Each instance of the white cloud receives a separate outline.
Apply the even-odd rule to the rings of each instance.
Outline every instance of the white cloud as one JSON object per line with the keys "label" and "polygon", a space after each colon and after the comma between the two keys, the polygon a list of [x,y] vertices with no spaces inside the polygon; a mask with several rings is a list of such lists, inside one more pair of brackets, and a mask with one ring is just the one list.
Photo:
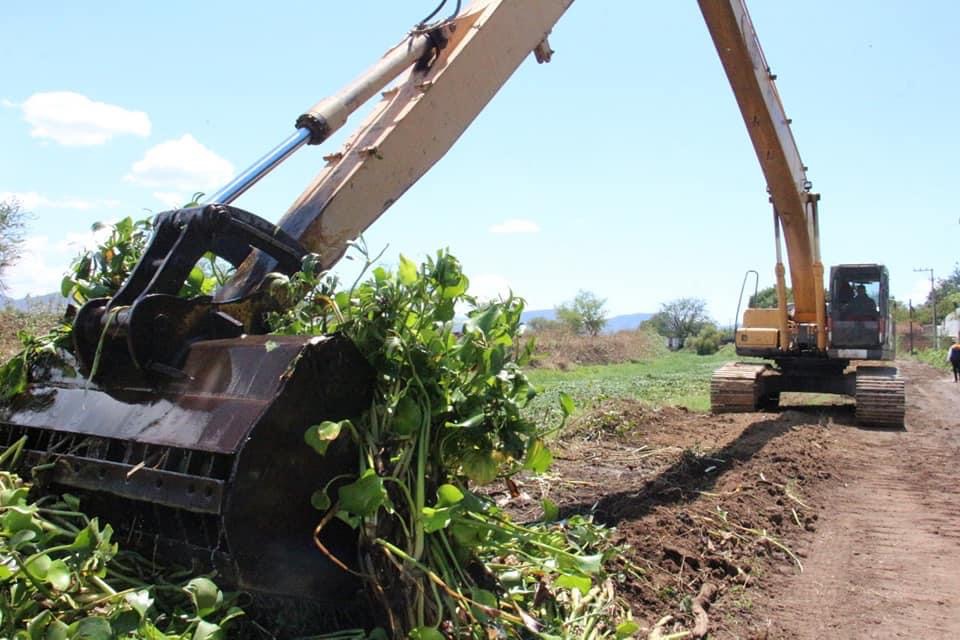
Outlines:
{"label": "white cloud", "polygon": [[0,101],[0,106],[7,108],[17,108],[20,106],[6,98],[2,98]]}
{"label": "white cloud", "polygon": [[505,277],[495,274],[480,274],[478,275],[470,276],[469,293],[477,298],[481,301],[504,299],[510,295],[511,289],[510,283]]}
{"label": "white cloud", "polygon": [[[161,189],[179,190],[185,192],[208,189],[225,183],[233,176],[234,170],[232,164],[200,143],[189,133],[178,139],[166,141],[148,149],[143,158],[133,164],[130,172],[124,179],[136,184]],[[164,193],[169,196],[170,192],[162,191],[154,194]]]}
{"label": "white cloud", "polygon": [[64,209],[79,210],[116,209],[122,204],[116,200],[88,200],[74,197],[52,198],[34,191],[24,192],[7,192],[0,192],[0,202],[15,200],[21,204],[23,210],[30,212],[40,209]]}
{"label": "white cloud", "polygon": [[67,255],[60,246],[51,243],[47,236],[30,236],[24,239],[21,257],[18,262],[7,270],[5,274],[8,295],[13,298],[20,298],[28,295],[37,296],[59,291],[62,278],[68,267],[72,254]]}
{"label": "white cloud", "polygon": [[532,233],[538,233],[540,229],[539,225],[534,221],[523,219],[509,219],[500,223],[492,225],[489,229],[490,233],[503,234]]}
{"label": "white cloud", "polygon": [[31,125],[31,137],[49,139],[66,146],[84,146],[104,144],[116,135],[128,134],[143,137],[149,136],[151,129],[149,117],[145,112],[128,110],[122,107],[92,100],[82,94],[66,91],[34,93],[19,106],[27,123]]}
{"label": "white cloud", "polygon": [[189,196],[181,192],[163,191],[153,192],[152,195],[166,207],[170,209],[176,209],[181,207],[188,202]]}

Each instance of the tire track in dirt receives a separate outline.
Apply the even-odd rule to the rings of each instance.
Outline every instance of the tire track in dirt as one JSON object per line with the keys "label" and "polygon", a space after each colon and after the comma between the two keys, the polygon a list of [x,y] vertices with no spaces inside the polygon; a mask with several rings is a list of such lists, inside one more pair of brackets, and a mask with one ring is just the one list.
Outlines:
{"label": "tire track in dirt", "polygon": [[820,529],[805,550],[805,571],[778,588],[767,611],[771,637],[816,638],[960,638],[960,494],[957,490],[956,466],[960,459],[960,387],[926,366],[903,362],[901,370],[908,381],[907,429],[900,432],[869,430],[835,424],[846,472],[843,483],[824,498]]}

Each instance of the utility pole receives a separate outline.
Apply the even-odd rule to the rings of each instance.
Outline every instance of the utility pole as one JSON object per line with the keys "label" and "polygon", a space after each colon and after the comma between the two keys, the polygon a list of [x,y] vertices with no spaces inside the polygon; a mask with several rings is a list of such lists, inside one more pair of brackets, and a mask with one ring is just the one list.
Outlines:
{"label": "utility pole", "polygon": [[914,312],[912,302],[912,298],[909,301],[909,325],[910,327],[909,336],[910,354],[915,356],[913,328]]}
{"label": "utility pole", "polygon": [[939,340],[939,335],[937,321],[936,295],[934,281],[934,270],[931,268],[915,268],[913,272],[929,272],[931,288],[931,297],[933,313],[933,327],[935,347],[938,351],[940,347]]}

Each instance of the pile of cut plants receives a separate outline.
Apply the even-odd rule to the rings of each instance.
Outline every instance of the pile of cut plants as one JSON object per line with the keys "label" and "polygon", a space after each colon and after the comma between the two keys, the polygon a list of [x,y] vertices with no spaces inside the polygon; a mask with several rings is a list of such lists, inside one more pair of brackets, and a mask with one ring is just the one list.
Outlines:
{"label": "pile of cut plants", "polygon": [[[571,398],[559,395],[560,418],[553,424],[534,423],[523,409],[538,393],[521,368],[530,353],[518,340],[523,301],[516,297],[482,303],[469,294],[469,281],[456,258],[444,250],[418,264],[402,256],[393,270],[379,264],[361,241],[352,248],[366,267],[350,286],[317,269],[317,256],[308,256],[297,275],[271,277],[269,287],[290,305],[267,320],[276,334],[323,335],[339,333],[350,338],[377,373],[373,399],[368,409],[348,420],[305,425],[303,446],[315,450],[319,468],[335,440],[349,440],[357,457],[352,472],[315,488],[317,552],[362,579],[370,616],[362,629],[312,629],[310,638],[627,638],[638,630],[617,592],[620,578],[609,569],[619,550],[611,541],[612,531],[593,522],[589,514],[562,518],[557,506],[546,499],[535,522],[516,522],[477,489],[495,482],[511,486],[514,474],[546,472],[553,460],[547,442],[574,409]],[[6,472],[0,515],[2,612],[5,638],[225,638],[233,634],[271,636],[272,626],[248,619],[235,604],[241,596],[225,594],[214,585],[216,578],[154,566],[112,542],[110,524],[87,518],[74,497],[29,495],[29,481]],[[150,224],[126,219],[110,228],[103,245],[78,258],[62,289],[76,304],[117,291],[141,254],[149,237]],[[44,336],[21,335],[25,349],[0,369],[0,395],[6,402],[24,392],[41,367],[70,366],[70,325],[66,322]],[[206,295],[229,275],[211,255],[195,268],[181,295]],[[356,531],[355,557],[337,557],[323,545],[323,530],[336,518]],[[16,457],[16,447],[9,447],[3,456]]]}

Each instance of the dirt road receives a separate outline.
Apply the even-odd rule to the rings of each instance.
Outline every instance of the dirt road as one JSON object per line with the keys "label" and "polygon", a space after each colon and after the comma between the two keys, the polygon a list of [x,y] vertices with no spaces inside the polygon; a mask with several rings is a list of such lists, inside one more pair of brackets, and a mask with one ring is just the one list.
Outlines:
{"label": "dirt road", "polygon": [[773,413],[713,416],[676,409],[655,410],[626,400],[606,400],[580,417],[558,450],[554,474],[525,482],[526,503],[512,505],[520,517],[536,517],[540,496],[551,497],[567,513],[591,513],[599,521],[616,527],[617,542],[627,547],[621,558],[620,589],[635,618],[646,624],[643,633],[655,638],[693,630],[697,620],[693,605],[699,594],[710,592],[708,638],[770,639],[877,638],[960,638],[960,389],[944,372],[906,361],[900,367],[908,383],[907,429],[900,431],[866,429],[854,425],[852,406],[785,408]]}
{"label": "dirt road", "polygon": [[780,635],[801,638],[960,638],[960,492],[957,475],[960,470],[960,387],[942,373],[915,363],[901,363],[901,371],[908,381],[907,430],[898,432],[844,428],[838,435],[843,447],[839,472],[842,482],[828,488],[817,498],[824,507],[820,517],[821,526],[814,539],[807,541],[805,571],[777,587],[768,602],[770,626]]}

